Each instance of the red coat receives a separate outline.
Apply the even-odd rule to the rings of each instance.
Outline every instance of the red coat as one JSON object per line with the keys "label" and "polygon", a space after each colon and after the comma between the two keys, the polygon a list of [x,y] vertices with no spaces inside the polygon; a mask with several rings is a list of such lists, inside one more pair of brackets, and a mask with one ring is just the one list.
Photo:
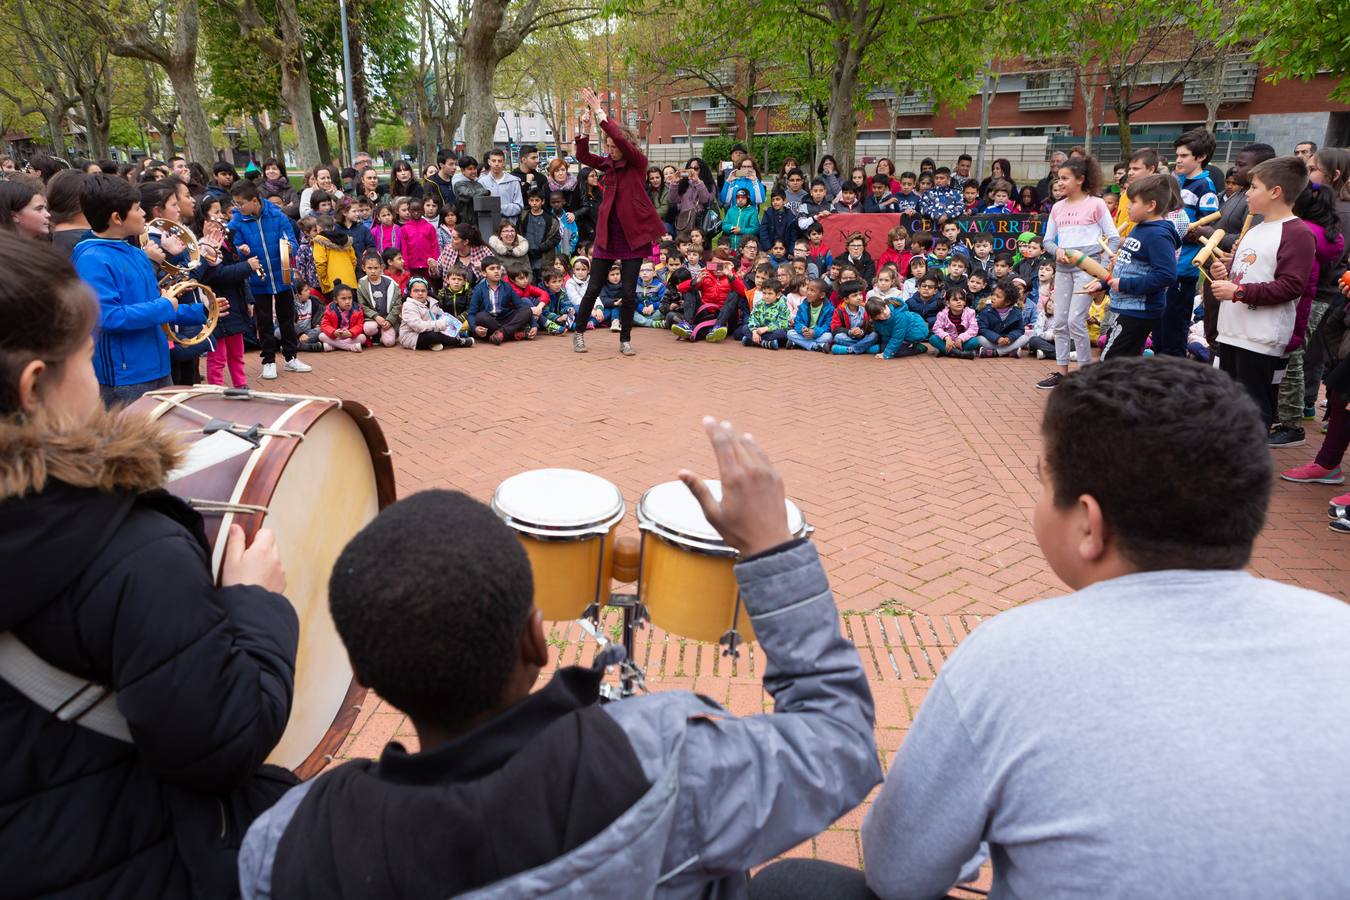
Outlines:
{"label": "red coat", "polygon": [[732,293],[747,296],[746,286],[738,276],[728,280],[725,276],[714,275],[710,270],[705,270],[696,281],[685,281],[676,286],[681,294],[693,289],[699,292],[701,304],[715,307],[720,310]]}
{"label": "red coat", "polygon": [[[321,332],[331,338],[335,338],[335,331],[341,327],[341,314],[335,303],[330,303],[325,310],[320,327]],[[348,322],[346,329],[355,337],[361,334],[363,329],[364,319],[361,307],[354,303],[348,314]]]}
{"label": "red coat", "polygon": [[576,159],[581,163],[601,172],[603,192],[595,226],[594,256],[604,259],[609,245],[609,221],[616,215],[627,242],[634,251],[642,248],[646,256],[646,246],[667,236],[663,223],[646,191],[648,160],[642,152],[625,138],[621,129],[608,119],[599,126],[614,141],[624,157],[618,161],[594,155],[589,150],[587,137],[576,138]]}

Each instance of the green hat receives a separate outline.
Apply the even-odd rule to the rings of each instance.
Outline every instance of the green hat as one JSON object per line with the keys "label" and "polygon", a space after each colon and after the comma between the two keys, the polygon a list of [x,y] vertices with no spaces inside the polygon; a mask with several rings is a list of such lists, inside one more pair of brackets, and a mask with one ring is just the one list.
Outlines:
{"label": "green hat", "polygon": [[1028,242],[1034,240],[1039,240],[1039,235],[1034,232],[1027,231],[1020,234],[1017,239],[1019,243],[1024,242]]}

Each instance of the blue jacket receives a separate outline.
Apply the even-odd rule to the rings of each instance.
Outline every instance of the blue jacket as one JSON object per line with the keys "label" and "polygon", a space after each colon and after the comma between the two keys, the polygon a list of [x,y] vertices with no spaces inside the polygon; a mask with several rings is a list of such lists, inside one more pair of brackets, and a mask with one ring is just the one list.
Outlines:
{"label": "blue jacket", "polygon": [[[233,211],[229,226],[232,243],[236,246],[246,245],[253,256],[257,256],[262,264],[262,273],[250,277],[249,286],[254,296],[280,294],[293,288],[283,282],[280,255],[280,241],[285,240],[290,244],[290,255],[293,267],[298,246],[291,220],[272,203],[265,201],[261,205],[261,213],[259,217],[245,216],[237,209]],[[298,280],[293,268],[293,284]]]}
{"label": "blue jacket", "polygon": [[1123,240],[1112,273],[1119,278],[1119,290],[1112,293],[1111,312],[1137,318],[1156,318],[1162,315],[1166,304],[1166,293],[1178,276],[1177,250],[1181,243],[1176,227],[1166,219],[1138,223]]}
{"label": "blue jacket", "polygon": [[357,261],[358,274],[361,272],[361,260],[367,250],[377,250],[373,234],[369,227],[363,223],[357,222],[349,228],[339,225],[338,230],[348,235],[351,239],[353,248]]}
{"label": "blue jacket", "polygon": [[813,327],[811,323],[811,306],[805,299],[799,306],[794,319],[791,330],[800,333],[809,328],[813,328],[817,339],[824,333],[829,333],[835,309],[828,299],[822,300],[820,313]]}
{"label": "blue jacket", "polygon": [[467,319],[471,327],[475,322],[476,316],[480,313],[491,313],[499,317],[504,317],[521,308],[528,308],[529,304],[518,295],[514,289],[504,279],[500,284],[498,290],[498,309],[494,312],[491,307],[488,281],[484,279],[478,282],[471,295]]}
{"label": "blue jacket", "polygon": [[797,223],[797,217],[785,207],[781,210],[774,210],[771,206],[762,212],[758,235],[761,249],[767,252],[775,240],[783,240],[786,249],[790,253],[800,233]]}
{"label": "blue jacket", "polygon": [[1021,336],[1024,330],[1024,324],[1021,310],[1016,306],[1010,307],[1006,318],[1000,316],[998,311],[990,304],[979,312],[977,316],[979,335],[995,343],[1001,338],[1005,337],[1015,339]]}
{"label": "blue jacket", "polygon": [[100,384],[114,386],[143,383],[166,377],[170,372],[168,342],[161,328],[164,324],[191,326],[205,324],[205,310],[198,304],[185,304],[176,311],[171,301],[161,295],[153,265],[142,250],[119,239],[90,238],[78,244],[72,255],[72,262],[78,274],[92,289],[99,301],[100,317],[94,353],[94,368]]}
{"label": "blue jacket", "polygon": [[929,326],[921,316],[906,309],[892,306],[890,317],[873,319],[872,324],[873,331],[877,334],[882,350],[883,358],[890,359],[895,357],[905,343],[921,342],[927,338],[930,332]]}
{"label": "blue jacket", "polygon": [[[1191,223],[1203,216],[1219,211],[1218,197],[1213,184],[1206,171],[1202,171],[1195,176],[1178,178],[1183,209]],[[1200,248],[1200,243],[1196,242],[1182,244],[1177,266],[1178,277],[1198,278],[1198,271],[1193,264],[1193,260]]]}
{"label": "blue jacket", "polygon": [[929,301],[925,301],[917,292],[906,301],[906,305],[909,311],[921,317],[931,329],[939,312],[945,308],[945,299],[942,292],[938,290]]}

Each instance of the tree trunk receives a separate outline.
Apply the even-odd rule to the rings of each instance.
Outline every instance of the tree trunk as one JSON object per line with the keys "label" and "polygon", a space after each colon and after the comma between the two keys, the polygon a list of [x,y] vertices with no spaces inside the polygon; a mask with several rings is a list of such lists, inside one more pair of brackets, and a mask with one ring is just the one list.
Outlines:
{"label": "tree trunk", "polygon": [[477,53],[465,48],[464,134],[467,152],[483,157],[493,146],[493,140],[498,117],[492,88],[497,61],[490,47],[483,53]]}
{"label": "tree trunk", "polygon": [[175,155],[175,144],[173,131],[167,127],[158,129],[160,148],[162,159],[167,160],[171,158]]}
{"label": "tree trunk", "polygon": [[353,160],[357,149],[365,149],[370,142],[371,128],[366,77],[364,70],[365,49],[362,34],[361,14],[359,8],[361,0],[348,0],[348,44],[351,60],[351,89],[356,118],[357,136],[360,148],[353,148]]}
{"label": "tree trunk", "polygon": [[[1132,152],[1132,136],[1130,128],[1128,104],[1118,99],[1116,103],[1116,109],[1120,154],[1121,160],[1127,160]],[[1123,96],[1118,92],[1117,97]]]}
{"label": "tree trunk", "polygon": [[80,98],[83,111],[86,146],[89,158],[97,160],[107,158],[110,122],[106,109],[99,101],[97,97],[89,93]]}
{"label": "tree trunk", "polygon": [[887,104],[890,121],[889,126],[889,137],[888,158],[894,163],[897,150],[897,136],[899,112],[899,108],[902,92],[898,89],[894,89],[894,98]]}
{"label": "tree trunk", "polygon": [[313,130],[315,145],[315,159],[311,165],[328,165],[332,163],[333,157],[331,146],[326,129],[323,124],[321,108],[310,93],[309,95],[310,107],[308,123]]}
{"label": "tree trunk", "polygon": [[210,127],[195,80],[194,67],[191,63],[180,61],[166,70],[182,120],[185,132],[185,138],[188,158],[208,166],[214,163],[215,157]]}
{"label": "tree trunk", "polygon": [[999,74],[996,70],[986,77],[981,87],[981,108],[978,144],[975,165],[975,170],[977,177],[985,171],[985,159],[987,147],[990,110],[993,98],[996,92]]}
{"label": "tree trunk", "polygon": [[1091,154],[1092,150],[1093,134],[1096,128],[1095,115],[1095,85],[1085,80],[1080,80],[1080,87],[1085,103],[1085,125],[1084,148],[1086,153]]}
{"label": "tree trunk", "polygon": [[51,151],[53,155],[65,157],[63,124],[62,124],[64,109],[57,109],[54,104],[46,107],[43,111],[48,133],[48,138],[51,143]]}
{"label": "tree trunk", "polygon": [[827,144],[829,152],[834,155],[840,172],[845,174],[853,167],[857,133],[853,103],[859,72],[859,59],[851,47],[848,52],[840,54],[831,78],[831,92],[828,105]]}

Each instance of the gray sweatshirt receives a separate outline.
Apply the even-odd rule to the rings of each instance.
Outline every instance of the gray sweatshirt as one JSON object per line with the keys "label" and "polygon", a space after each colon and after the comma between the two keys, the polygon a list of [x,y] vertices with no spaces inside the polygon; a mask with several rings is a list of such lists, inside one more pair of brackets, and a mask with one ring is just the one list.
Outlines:
{"label": "gray sweatshirt", "polygon": [[1129,575],[1003,613],[979,627],[944,666],[907,735],[862,829],[868,883],[882,898],[941,897],[984,843],[994,860],[993,898],[1126,897],[1349,897],[1350,882],[1350,606],[1331,597],[1233,571],[1167,571]]}

